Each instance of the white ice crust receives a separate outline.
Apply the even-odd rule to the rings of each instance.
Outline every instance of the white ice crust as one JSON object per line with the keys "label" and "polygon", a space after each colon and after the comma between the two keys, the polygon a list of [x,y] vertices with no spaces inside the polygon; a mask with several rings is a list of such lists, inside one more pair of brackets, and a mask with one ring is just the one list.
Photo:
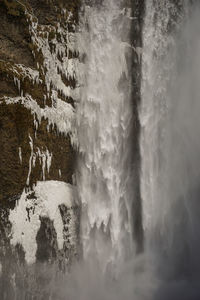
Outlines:
{"label": "white ice crust", "polygon": [[[12,245],[21,244],[25,252],[25,258],[27,263],[31,264],[35,262],[37,248],[36,237],[41,224],[40,217],[47,217],[54,222],[53,223],[57,236],[58,249],[63,249],[64,238],[63,233],[64,226],[60,212],[59,206],[63,204],[68,208],[71,209],[75,206],[74,193],[74,189],[72,185],[58,181],[43,181],[37,183],[32,192],[27,192],[24,190],[14,210],[10,212],[9,220],[12,224],[12,232],[11,243]],[[72,214],[69,228],[73,241],[74,225],[73,213]],[[31,197],[30,195],[33,191],[36,197]]]}

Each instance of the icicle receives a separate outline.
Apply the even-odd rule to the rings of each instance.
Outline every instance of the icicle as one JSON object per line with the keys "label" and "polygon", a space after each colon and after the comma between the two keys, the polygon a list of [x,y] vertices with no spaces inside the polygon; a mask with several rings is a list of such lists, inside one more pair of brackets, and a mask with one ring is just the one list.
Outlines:
{"label": "icicle", "polygon": [[28,186],[30,182],[30,178],[32,167],[33,150],[33,141],[29,133],[29,143],[31,150],[31,152],[29,160],[29,169],[27,178],[26,185]]}
{"label": "icicle", "polygon": [[19,159],[21,165],[22,163],[22,154],[21,147],[19,147]]}

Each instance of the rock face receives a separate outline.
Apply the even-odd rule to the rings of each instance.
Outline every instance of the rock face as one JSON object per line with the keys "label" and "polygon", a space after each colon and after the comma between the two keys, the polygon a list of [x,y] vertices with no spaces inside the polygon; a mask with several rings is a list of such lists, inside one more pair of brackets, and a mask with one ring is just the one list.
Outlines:
{"label": "rock face", "polygon": [[[43,155],[47,149],[52,156],[51,167],[44,179],[62,180],[71,183],[72,179],[74,156],[69,136],[59,134],[59,128],[57,128],[56,120],[51,120],[47,118],[38,116],[40,108],[44,109],[46,105],[55,111],[57,103],[57,99],[73,105],[73,99],[67,89],[74,89],[75,83],[74,70],[64,71],[62,64],[65,59],[65,67],[73,68],[70,58],[76,58],[72,44],[67,49],[67,40],[74,31],[74,26],[77,19],[77,1],[23,1],[23,4],[17,1],[2,1],[0,7],[1,24],[0,33],[1,46],[0,51],[0,103],[1,107],[0,114],[0,141],[1,145],[0,162],[1,167],[0,180],[0,204],[7,206],[9,201],[21,193],[26,184],[29,168],[29,160],[31,153],[30,138],[33,139],[33,152],[41,151],[38,157]],[[31,172],[29,186],[38,180],[42,180],[42,165],[37,158],[35,166]],[[29,107],[19,97],[28,95],[35,101],[34,105],[37,106],[37,111]],[[48,126],[48,124],[56,127]]]}
{"label": "rock face", "polygon": [[[74,103],[76,99],[76,76],[75,72],[78,61],[75,45],[75,29],[78,19],[78,1],[64,0],[0,0],[0,17],[1,21],[0,32],[0,260],[1,266],[0,299],[24,299],[22,295],[16,294],[17,288],[20,284],[28,286],[30,282],[30,275],[25,279],[18,276],[21,268],[26,268],[26,258],[20,235],[17,241],[13,243],[13,230],[15,221],[11,222],[10,216],[10,210],[19,210],[22,194],[26,193],[25,208],[26,215],[24,226],[32,224],[34,217],[34,206],[38,206],[37,197],[34,189],[38,182],[49,182],[50,186],[56,182],[68,183],[72,185],[75,159],[76,134],[74,120]],[[53,264],[55,260],[59,262],[59,267],[64,267],[65,261],[71,261],[77,254],[77,249],[71,244],[69,223],[73,221],[75,239],[78,239],[78,207],[76,203],[67,206],[68,199],[64,199],[58,205],[63,227],[64,245],[61,250],[58,246],[58,233],[55,229],[55,221],[42,207],[38,215],[39,228],[36,239],[37,249],[35,260],[42,263],[47,260]],[[22,229],[19,234],[24,234]]]}
{"label": "rock face", "polygon": [[[51,293],[49,284],[56,269],[65,270],[78,255],[79,245],[79,206],[73,199],[75,193],[73,185],[73,177],[75,161],[76,137],[75,116],[74,109],[77,98],[76,69],[78,62],[78,52],[76,48],[76,25],[78,21],[79,0],[0,0],[0,141],[0,299],[48,299]],[[130,69],[133,85],[133,113],[135,117],[135,130],[133,134],[135,178],[138,182],[137,187],[138,201],[133,209],[135,234],[139,252],[142,248],[143,236],[141,214],[141,203],[139,185],[139,170],[140,166],[139,149],[139,129],[138,106],[140,99],[140,85],[141,75],[140,64],[142,41],[142,21],[144,10],[144,0],[124,0],[124,5],[133,9],[132,42],[134,53]],[[51,191],[52,187],[63,198],[49,211],[49,199],[53,199]],[[34,257],[29,257],[28,252],[31,247],[35,248]],[[30,238],[26,236],[27,228],[31,228]],[[26,264],[28,260],[32,261],[30,265]],[[58,198],[58,194],[54,194],[54,198]],[[60,226],[55,220],[60,220]],[[24,242],[30,240],[29,245]],[[63,187],[64,192],[60,194]]]}

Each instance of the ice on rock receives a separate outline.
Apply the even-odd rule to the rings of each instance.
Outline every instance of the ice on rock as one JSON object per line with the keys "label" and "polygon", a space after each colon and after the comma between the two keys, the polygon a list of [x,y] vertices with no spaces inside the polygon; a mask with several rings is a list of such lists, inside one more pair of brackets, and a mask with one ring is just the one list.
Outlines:
{"label": "ice on rock", "polygon": [[[31,264],[35,262],[35,257],[37,249],[36,236],[41,224],[40,217],[47,217],[52,220],[56,231],[58,247],[61,250],[65,241],[63,233],[64,226],[62,218],[60,213],[59,206],[63,204],[70,210],[70,214],[71,216],[69,224],[70,239],[71,244],[75,243],[76,238],[75,235],[75,222],[76,222],[73,211],[73,208],[76,204],[74,195],[75,191],[72,185],[63,182],[55,181],[41,181],[43,182],[38,182],[31,192],[27,192],[24,190],[18,202],[18,205],[10,213],[9,219],[12,225],[12,231],[11,244],[15,246],[19,243],[22,245],[25,252],[25,256],[27,263]],[[34,192],[35,198],[29,195]]]}

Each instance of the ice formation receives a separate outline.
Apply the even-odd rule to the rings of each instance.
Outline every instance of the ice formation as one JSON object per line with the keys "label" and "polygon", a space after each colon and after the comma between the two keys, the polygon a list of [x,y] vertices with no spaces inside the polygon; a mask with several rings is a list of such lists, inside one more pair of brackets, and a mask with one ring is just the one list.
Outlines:
{"label": "ice formation", "polygon": [[24,190],[14,210],[10,212],[9,219],[12,225],[12,231],[11,244],[14,245],[21,244],[25,252],[26,261],[30,264],[35,262],[37,248],[36,237],[41,224],[40,217],[47,217],[53,221],[54,226],[57,236],[58,249],[62,250],[65,239],[63,234],[64,226],[60,211],[59,206],[63,204],[69,209],[71,217],[68,225],[71,236],[70,239],[72,245],[75,241],[75,219],[73,209],[75,205],[74,188],[69,184],[57,181],[45,181],[41,182],[38,182],[32,191],[27,192]]}

